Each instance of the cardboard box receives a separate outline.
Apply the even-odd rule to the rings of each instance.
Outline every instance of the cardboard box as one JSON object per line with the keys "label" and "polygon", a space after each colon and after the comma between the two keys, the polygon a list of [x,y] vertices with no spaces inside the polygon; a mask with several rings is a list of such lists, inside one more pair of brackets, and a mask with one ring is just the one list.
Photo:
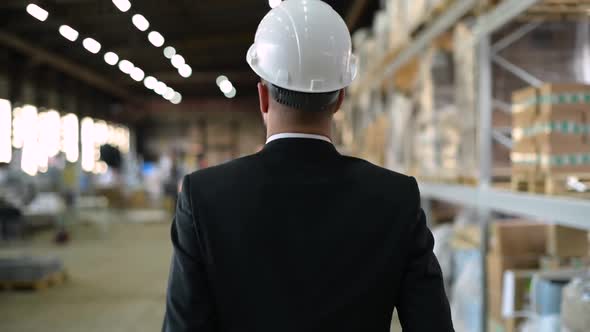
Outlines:
{"label": "cardboard box", "polygon": [[540,223],[516,219],[493,223],[492,230],[493,234],[491,246],[491,250],[499,256],[516,257],[530,256],[539,257],[546,253],[546,243],[547,239],[546,232],[547,225]]}
{"label": "cardboard box", "polygon": [[547,254],[556,257],[584,257],[588,256],[589,249],[588,232],[584,230],[558,225],[549,225],[547,232]]}
{"label": "cardboard box", "polygon": [[487,263],[487,280],[489,292],[497,293],[501,294],[503,287],[503,276],[505,271],[510,270],[529,270],[538,268],[539,264],[539,256],[533,256],[509,257],[503,257],[493,253],[488,255],[486,259]]}

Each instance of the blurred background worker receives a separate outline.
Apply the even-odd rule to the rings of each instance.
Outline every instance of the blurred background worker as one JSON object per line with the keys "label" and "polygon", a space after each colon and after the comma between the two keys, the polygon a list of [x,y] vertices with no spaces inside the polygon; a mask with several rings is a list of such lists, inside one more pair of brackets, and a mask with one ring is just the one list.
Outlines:
{"label": "blurred background worker", "polygon": [[373,165],[365,161],[340,155],[331,142],[331,120],[343,102],[345,88],[355,79],[357,59],[352,55],[350,34],[342,18],[326,3],[316,0],[287,0],[268,13],[259,25],[254,44],[247,53],[247,61],[262,80],[258,85],[260,108],[267,131],[267,143],[260,153],[197,172],[184,178],[172,230],[174,249],[168,292],[164,331],[292,331],[389,332],[393,311],[397,308],[404,331],[453,331],[449,306],[445,293],[440,267],[433,253],[433,239],[420,206],[420,196],[415,179]]}

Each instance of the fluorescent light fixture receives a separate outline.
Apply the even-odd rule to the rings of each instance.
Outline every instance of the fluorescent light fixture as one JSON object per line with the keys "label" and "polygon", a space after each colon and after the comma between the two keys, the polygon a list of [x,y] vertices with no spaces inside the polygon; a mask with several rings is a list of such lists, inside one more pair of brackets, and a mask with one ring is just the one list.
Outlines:
{"label": "fluorescent light fixture", "polygon": [[12,112],[11,105],[10,101],[4,99],[0,99],[0,162],[7,163],[11,162],[12,156],[12,139],[11,134],[12,130],[11,126],[12,122]]}
{"label": "fluorescent light fixture", "polygon": [[40,150],[38,145],[38,120],[37,107],[30,105],[26,105],[22,107],[21,119],[23,127],[27,129],[23,131],[23,145],[21,157],[21,169],[27,174],[31,176],[36,175],[38,170]]}
{"label": "fluorescent light fixture", "polygon": [[236,87],[232,87],[232,89],[227,93],[225,93],[225,96],[230,99],[235,97],[237,92],[235,88]]}
{"label": "fluorescent light fixture", "polygon": [[158,82],[155,78],[151,76],[147,76],[144,80],[144,84],[146,88],[153,90]]}
{"label": "fluorescent light fixture", "polygon": [[175,93],[175,92],[172,88],[168,87],[166,91],[163,95],[163,96],[166,100],[170,100],[174,97]]}
{"label": "fluorescent light fixture", "polygon": [[156,47],[160,47],[164,44],[165,40],[164,38],[159,32],[155,31],[151,31],[148,35],[148,40]]}
{"label": "fluorescent light fixture", "polygon": [[61,149],[65,154],[67,161],[73,163],[77,161],[79,157],[79,138],[78,117],[74,114],[71,113],[66,115],[61,118],[62,136],[62,145]]}
{"label": "fluorescent light fixture", "polygon": [[132,18],[132,23],[141,31],[145,31],[149,28],[149,24],[150,25],[148,21],[143,15],[139,14],[135,14]]}
{"label": "fluorescent light fixture", "polygon": [[216,83],[219,87],[223,81],[228,81],[228,78],[226,76],[222,75],[220,76],[218,76],[216,80]]}
{"label": "fluorescent light fixture", "polygon": [[154,90],[155,90],[156,93],[163,96],[166,92],[168,87],[167,86],[166,84],[160,81],[160,82],[157,83]]}
{"label": "fluorescent light fixture", "polygon": [[168,47],[164,48],[163,52],[166,58],[171,59],[176,53],[176,52],[175,48],[171,46],[166,46]]}
{"label": "fluorescent light fixture", "polygon": [[144,79],[145,75],[144,71],[138,67],[135,67],[131,72],[130,74],[131,78],[138,82],[142,81]]}
{"label": "fluorescent light fixture", "polygon": [[94,168],[95,164],[95,152],[94,129],[94,122],[91,118],[87,117],[82,119],[81,126],[81,159],[82,169],[87,172],[91,172]]}
{"label": "fluorescent light fixture", "polygon": [[182,77],[187,78],[191,76],[192,74],[192,68],[187,64],[183,64],[178,70],[179,73]]}
{"label": "fluorescent light fixture", "polygon": [[170,101],[174,104],[178,104],[182,101],[182,97],[180,93],[176,92],[173,97]]}
{"label": "fluorescent light fixture", "polygon": [[48,12],[44,9],[35,4],[28,4],[26,8],[27,13],[28,13],[35,18],[41,21],[45,21],[48,17]]}
{"label": "fluorescent light fixture", "polygon": [[131,5],[130,1],[126,0],[112,0],[113,4],[122,12],[127,12],[131,7]]}
{"label": "fluorescent light fixture", "polygon": [[78,31],[74,29],[67,25],[61,25],[59,29],[59,33],[65,38],[73,42],[76,41],[79,35]]}
{"label": "fluorescent light fixture", "polygon": [[90,52],[94,54],[96,54],[100,51],[101,47],[101,45],[99,42],[92,38],[85,38],[83,41],[83,47]]}
{"label": "fluorescent light fixture", "polygon": [[221,82],[219,86],[222,92],[225,94],[229,93],[233,88],[233,87],[232,83],[228,80],[224,80],[226,81]]}
{"label": "fluorescent light fixture", "polygon": [[181,66],[185,64],[185,60],[184,57],[178,54],[176,54],[171,58],[171,62],[174,67],[178,69],[182,67]]}
{"label": "fluorescent light fixture", "polygon": [[108,52],[104,54],[104,59],[107,64],[112,65],[116,65],[119,60],[119,56],[116,53],[112,52]]}
{"label": "fluorescent light fixture", "polygon": [[282,1],[283,0],[269,0],[268,2],[270,7],[273,8],[274,8],[280,5]]}
{"label": "fluorescent light fixture", "polygon": [[134,64],[127,60],[124,59],[120,61],[118,66],[121,71],[126,74],[131,74],[132,70],[135,68]]}

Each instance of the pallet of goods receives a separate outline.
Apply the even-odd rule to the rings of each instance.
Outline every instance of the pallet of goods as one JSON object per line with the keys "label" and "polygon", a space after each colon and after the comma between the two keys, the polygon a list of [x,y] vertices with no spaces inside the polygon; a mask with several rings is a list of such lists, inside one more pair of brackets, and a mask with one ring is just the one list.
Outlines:
{"label": "pallet of goods", "polygon": [[587,191],[590,180],[590,86],[575,84],[546,84],[538,88],[529,88],[517,91],[513,95],[513,138],[514,144],[511,157],[513,167],[512,174],[512,188],[517,190],[550,194],[561,194],[578,191]]}
{"label": "pallet of goods", "polygon": [[19,258],[0,258],[0,290],[26,289],[35,290],[42,290],[52,286],[60,285],[64,282],[66,275],[63,264],[59,259],[54,258],[17,257]]}

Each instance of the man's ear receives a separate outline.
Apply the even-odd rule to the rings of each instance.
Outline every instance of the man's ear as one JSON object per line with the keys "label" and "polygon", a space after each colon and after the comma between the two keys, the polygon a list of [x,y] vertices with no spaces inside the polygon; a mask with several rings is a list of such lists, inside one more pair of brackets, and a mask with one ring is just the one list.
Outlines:
{"label": "man's ear", "polygon": [[265,85],[260,82],[257,85],[258,89],[259,99],[260,110],[262,114],[263,115],[264,115],[268,113],[269,103],[269,93],[268,89]]}
{"label": "man's ear", "polygon": [[339,111],[342,105],[345,95],[345,91],[343,88],[339,93],[338,98],[335,104],[335,107],[333,111],[335,113]]}

